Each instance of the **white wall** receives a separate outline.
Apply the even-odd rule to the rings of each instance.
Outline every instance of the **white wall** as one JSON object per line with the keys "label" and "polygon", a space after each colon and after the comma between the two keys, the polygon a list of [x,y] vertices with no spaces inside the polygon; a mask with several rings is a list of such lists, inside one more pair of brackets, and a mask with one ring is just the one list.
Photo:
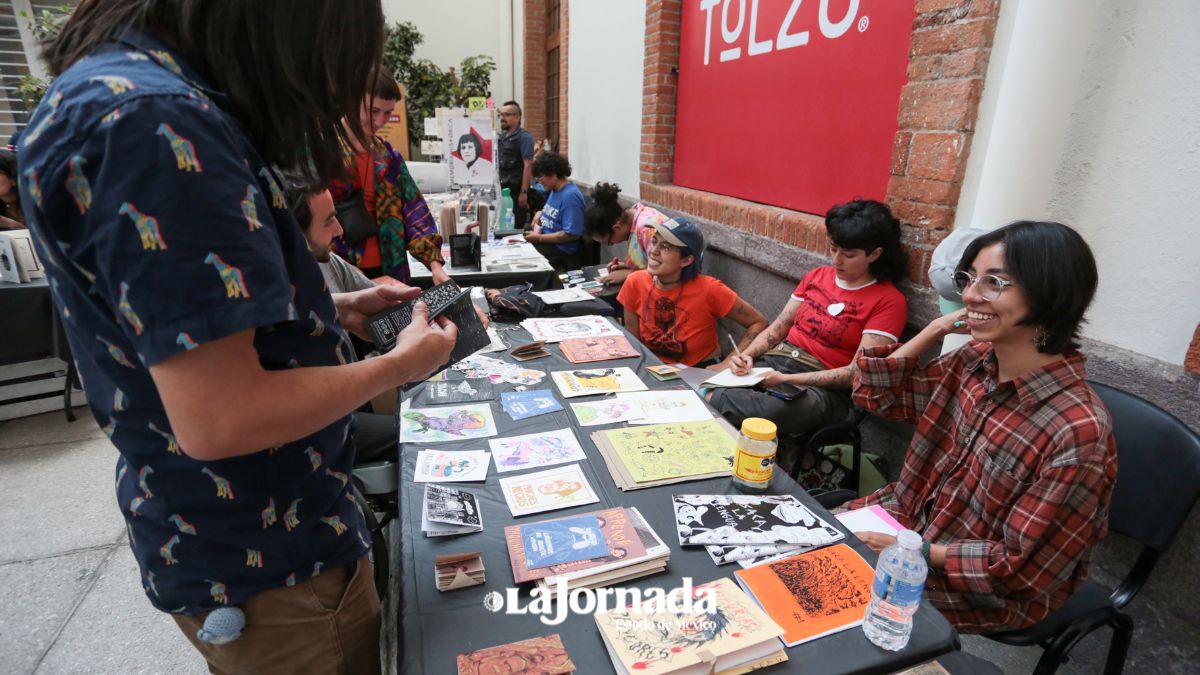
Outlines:
{"label": "white wall", "polygon": [[955,225],[998,226],[1017,218],[1050,219],[1067,223],[1082,232],[1097,256],[1102,282],[1084,328],[1085,336],[1173,364],[1181,364],[1200,316],[1200,148],[1200,40],[1200,16],[1192,0],[1147,0],[1142,2],[1070,0],[1004,0],[977,129]]}
{"label": "white wall", "polygon": [[571,0],[569,9],[568,78],[568,150],[574,178],[591,183],[601,181],[618,183],[625,194],[637,197],[639,193],[639,175],[645,19],[645,3],[632,0]]}
{"label": "white wall", "polygon": [[464,58],[481,54],[490,56],[496,61],[497,69],[492,75],[492,93],[497,104],[510,99],[521,100],[523,92],[523,0],[439,0],[433,3],[426,0],[383,0],[386,22],[412,21],[426,39],[415,51],[415,57],[428,59],[444,69],[451,66],[457,68]]}

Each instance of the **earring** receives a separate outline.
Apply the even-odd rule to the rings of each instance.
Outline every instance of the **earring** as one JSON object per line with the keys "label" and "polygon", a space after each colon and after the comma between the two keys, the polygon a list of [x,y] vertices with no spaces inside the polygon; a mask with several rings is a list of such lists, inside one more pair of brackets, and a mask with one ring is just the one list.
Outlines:
{"label": "earring", "polygon": [[1040,349],[1045,347],[1047,343],[1048,338],[1048,334],[1044,327],[1039,327],[1037,332],[1037,336],[1035,340],[1035,345]]}

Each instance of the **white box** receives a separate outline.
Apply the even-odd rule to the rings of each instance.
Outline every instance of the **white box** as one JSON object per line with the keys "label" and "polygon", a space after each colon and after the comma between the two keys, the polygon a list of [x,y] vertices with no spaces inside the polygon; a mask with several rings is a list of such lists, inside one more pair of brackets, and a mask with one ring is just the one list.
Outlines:
{"label": "white box", "polygon": [[[0,231],[0,276],[6,281],[22,283],[41,278],[46,275],[34,248],[31,236],[28,230],[11,230],[9,231]],[[16,277],[11,275],[15,271]]]}

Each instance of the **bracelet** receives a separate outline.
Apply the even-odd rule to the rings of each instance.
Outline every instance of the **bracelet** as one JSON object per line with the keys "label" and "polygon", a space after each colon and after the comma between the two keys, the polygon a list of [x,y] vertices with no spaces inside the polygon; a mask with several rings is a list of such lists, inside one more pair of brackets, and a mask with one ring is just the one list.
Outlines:
{"label": "bracelet", "polygon": [[922,555],[927,566],[931,566],[931,543],[927,541],[922,541]]}

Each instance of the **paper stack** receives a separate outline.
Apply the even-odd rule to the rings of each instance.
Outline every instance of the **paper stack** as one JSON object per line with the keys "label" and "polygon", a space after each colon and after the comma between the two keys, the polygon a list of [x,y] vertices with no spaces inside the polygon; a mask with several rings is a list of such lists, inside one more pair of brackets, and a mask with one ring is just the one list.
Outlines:
{"label": "paper stack", "polygon": [[696,602],[691,613],[666,611],[647,600],[641,605],[599,612],[594,615],[614,668],[621,675],[663,675],[667,674],[698,675],[745,673],[787,661],[788,657],[778,639],[785,631],[729,579],[723,578],[692,590],[715,594],[715,607],[707,608]]}
{"label": "paper stack", "polygon": [[592,434],[592,438],[605,461],[617,487],[623,490],[633,490],[680,482],[725,476],[730,475],[735,447],[735,433],[730,425],[721,418],[702,421],[651,425],[600,431]]}
{"label": "paper stack", "polygon": [[746,566],[828,545],[845,538],[842,532],[816,515],[792,495],[757,496],[753,495],[674,495],[673,500],[680,545],[703,545],[717,565],[736,561]]}
{"label": "paper stack", "polygon": [[483,584],[486,580],[486,571],[479,551],[465,553],[440,555],[435,558],[435,565],[436,585],[439,591],[446,591]]}

